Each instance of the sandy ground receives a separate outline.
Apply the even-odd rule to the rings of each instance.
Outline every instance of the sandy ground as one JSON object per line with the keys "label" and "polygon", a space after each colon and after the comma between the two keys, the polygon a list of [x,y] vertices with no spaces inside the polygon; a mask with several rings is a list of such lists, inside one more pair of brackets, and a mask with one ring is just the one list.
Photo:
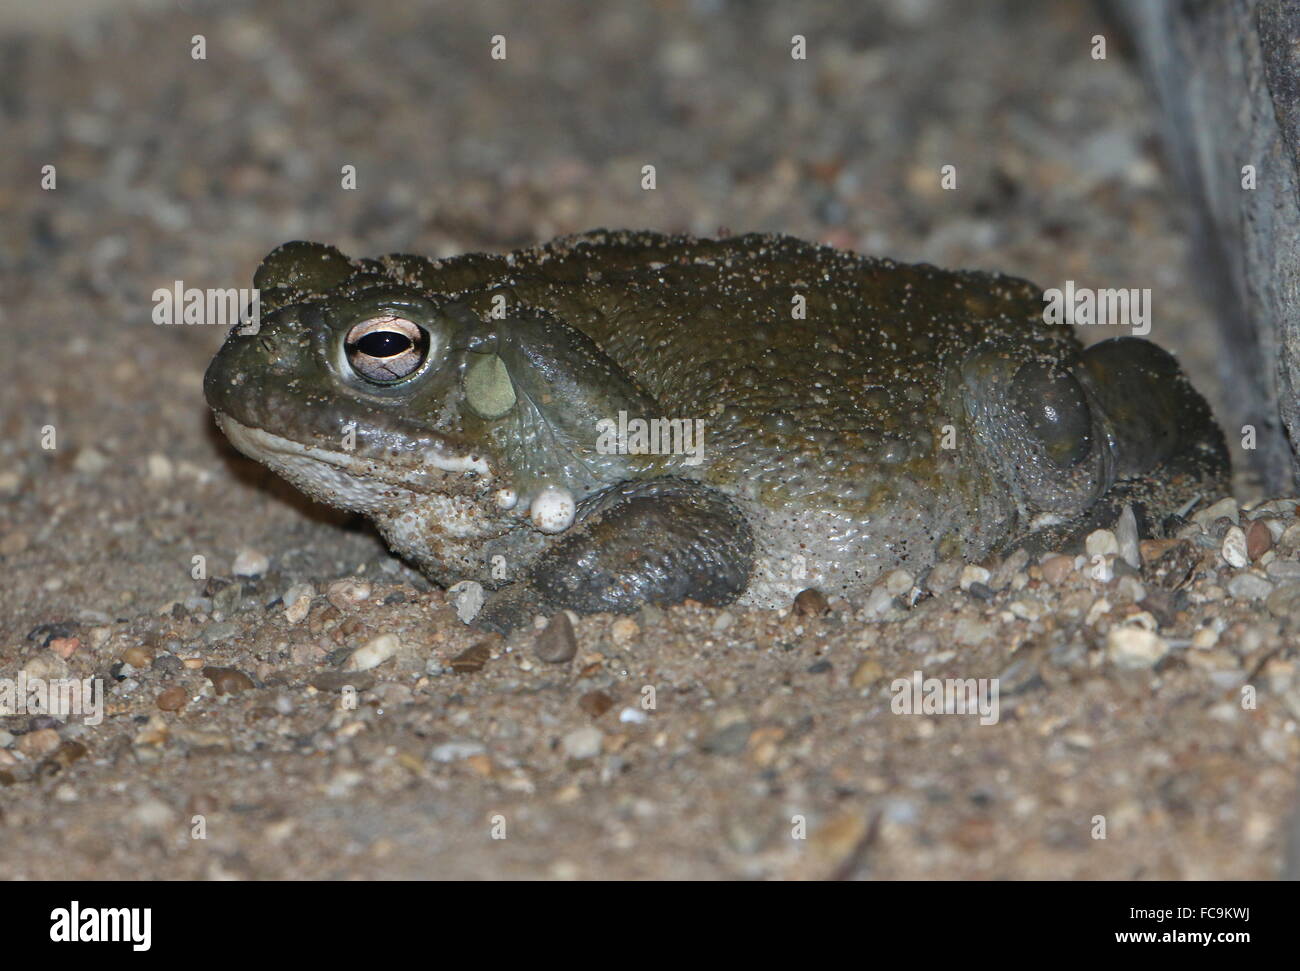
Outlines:
{"label": "sandy ground", "polygon": [[[1107,30],[1087,4],[911,1],[767,6],[701,3],[400,5],[395,3],[46,5],[0,17],[0,676],[104,678],[106,714],[100,725],[30,714],[0,718],[0,877],[1265,878],[1291,872],[1300,702],[1293,633],[1300,622],[1300,532],[1291,503],[1206,519],[1173,548],[1147,547],[1140,572],[1108,562],[1111,579],[1020,558],[958,581],[957,565],[907,585],[897,600],[835,605],[829,615],[685,608],[580,620],[572,662],[543,663],[529,631],[503,642],[466,629],[438,590],[390,556],[364,522],[314,506],[224,444],[202,403],[201,376],[224,331],[151,323],[155,287],[247,287],[260,256],[287,238],[322,239],[355,254],[505,249],[600,225],[697,232],[776,230],[899,259],[1011,272],[1042,283],[1154,288],[1154,339],[1177,352],[1212,401],[1216,347],[1188,259],[1176,189],[1159,154],[1149,100],[1114,37],[1105,61],[1088,57],[1092,35]],[[937,678],[1001,678],[1001,718],[894,713],[890,683],[915,671]],[[385,634],[398,638],[397,655],[362,674],[344,672],[353,651]],[[1252,539],[1245,567],[1222,558],[1236,518]],[[317,592],[304,618],[286,616],[285,591],[305,581]],[[939,188],[943,164],[957,165],[957,191]],[[642,165],[657,166],[658,189],[640,189]],[[808,59],[790,58],[791,35],[808,38]],[[506,37],[507,59],[490,58],[493,34]],[[340,188],[342,166],[356,166],[357,188]]]}

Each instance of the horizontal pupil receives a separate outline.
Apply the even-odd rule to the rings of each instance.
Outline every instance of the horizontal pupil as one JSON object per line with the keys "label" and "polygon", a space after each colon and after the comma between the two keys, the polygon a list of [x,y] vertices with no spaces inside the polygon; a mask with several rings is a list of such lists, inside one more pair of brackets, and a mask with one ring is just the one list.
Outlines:
{"label": "horizontal pupil", "polygon": [[375,331],[363,336],[356,344],[357,349],[368,356],[381,358],[394,356],[408,350],[412,345],[412,341],[406,335],[391,331]]}

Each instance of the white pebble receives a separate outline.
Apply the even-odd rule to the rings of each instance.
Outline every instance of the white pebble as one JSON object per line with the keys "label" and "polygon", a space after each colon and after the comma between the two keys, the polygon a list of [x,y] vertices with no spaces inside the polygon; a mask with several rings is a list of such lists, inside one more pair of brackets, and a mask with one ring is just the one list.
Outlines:
{"label": "white pebble", "polygon": [[968,563],[963,569],[960,575],[959,586],[962,591],[968,591],[973,583],[987,584],[991,576],[990,571],[980,566]]}
{"label": "white pebble", "polygon": [[1131,506],[1126,505],[1117,522],[1115,528],[1118,555],[1130,565],[1136,569],[1140,569],[1141,563],[1139,548],[1138,529],[1135,515]]}
{"label": "white pebble", "polygon": [[1111,629],[1107,637],[1107,655],[1110,661],[1120,668],[1135,670],[1153,667],[1169,650],[1167,642],[1156,633],[1139,627],[1120,626]]}
{"label": "white pebble", "polygon": [[900,596],[910,591],[914,583],[914,576],[905,569],[895,569],[885,576],[884,587],[891,596]]}
{"label": "white pebble", "polygon": [[566,530],[573,524],[576,513],[576,503],[571,493],[566,489],[548,484],[532,502],[530,508],[530,518],[536,528],[543,533],[557,534]]}
{"label": "white pebble", "polygon": [[562,746],[567,756],[574,759],[585,759],[594,757],[600,753],[603,745],[603,733],[591,725],[575,730],[565,735],[562,741]]}
{"label": "white pebble", "polygon": [[369,583],[353,578],[345,578],[330,583],[326,589],[326,595],[329,602],[339,610],[347,610],[352,609],[368,600],[371,595],[372,589]]}
{"label": "white pebble", "polygon": [[1107,529],[1099,529],[1089,534],[1085,542],[1085,549],[1089,557],[1115,555],[1119,554],[1119,544],[1115,533]]}
{"label": "white pebble", "polygon": [[237,554],[232,565],[232,572],[235,576],[246,577],[256,577],[265,574],[269,567],[269,558],[262,552],[252,549],[244,549]]}
{"label": "white pebble", "polygon": [[291,625],[301,622],[309,612],[312,600],[315,594],[314,587],[309,583],[295,583],[288,588],[282,597],[282,601],[285,607],[285,618]]}
{"label": "white pebble", "polygon": [[1222,544],[1221,551],[1224,560],[1230,565],[1238,569],[1246,567],[1249,562],[1247,552],[1247,541],[1244,531],[1238,526],[1232,526],[1225,533]]}
{"label": "white pebble", "polygon": [[1235,498],[1227,497],[1196,513],[1192,517],[1193,522],[1207,530],[1214,521],[1220,518],[1227,518],[1235,524],[1239,523],[1239,508]]}
{"label": "white pebble", "polygon": [[459,582],[448,588],[448,594],[462,623],[468,624],[472,622],[482,608],[485,598],[483,587],[477,581],[468,580]]}
{"label": "white pebble", "polygon": [[375,668],[395,655],[400,647],[400,642],[397,636],[392,634],[382,634],[372,640],[352,653],[348,663],[344,670],[361,672]]}

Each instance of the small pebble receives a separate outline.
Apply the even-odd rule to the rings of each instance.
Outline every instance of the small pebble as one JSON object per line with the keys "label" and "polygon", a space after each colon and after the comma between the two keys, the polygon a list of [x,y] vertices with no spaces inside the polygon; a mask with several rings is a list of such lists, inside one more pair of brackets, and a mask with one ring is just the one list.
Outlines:
{"label": "small pebble", "polygon": [[1156,633],[1140,627],[1120,626],[1111,629],[1107,637],[1107,658],[1118,667],[1133,670],[1151,668],[1169,651],[1168,643]]}
{"label": "small pebble", "polygon": [[859,663],[850,678],[850,686],[856,690],[860,690],[869,687],[879,681],[884,675],[883,667],[877,660],[868,658]]}
{"label": "small pebble", "polygon": [[1131,566],[1137,569],[1141,569],[1141,560],[1139,546],[1138,528],[1135,515],[1131,506],[1126,505],[1118,519],[1115,528],[1118,555]]}
{"label": "small pebble", "polygon": [[913,574],[903,569],[896,569],[886,575],[884,581],[885,590],[892,596],[901,596],[909,592],[914,584]]}
{"label": "small pebble", "polygon": [[586,726],[568,733],[563,737],[562,747],[566,755],[571,759],[580,760],[592,758],[600,754],[603,744],[603,733],[593,726]]}
{"label": "small pebble", "polygon": [[180,686],[174,686],[164,690],[157,696],[156,703],[158,708],[165,711],[178,711],[188,702],[188,692]]}
{"label": "small pebble", "polygon": [[1119,555],[1119,544],[1115,533],[1108,529],[1098,529],[1089,534],[1085,541],[1085,548],[1087,555],[1091,558],[1099,555],[1104,556]]}
{"label": "small pebble", "polygon": [[598,690],[585,693],[579,698],[578,705],[586,713],[594,718],[598,718],[613,706],[614,700],[610,695],[603,691]]}
{"label": "small pebble", "polygon": [[1246,533],[1246,541],[1247,555],[1251,561],[1256,561],[1272,548],[1274,540],[1267,521],[1260,519],[1252,522]]}
{"label": "small pebble", "polygon": [[381,634],[353,652],[344,668],[347,671],[364,671],[373,669],[393,657],[400,648],[400,639],[395,634]]}
{"label": "small pebble", "polygon": [[1074,559],[1068,556],[1056,554],[1048,557],[1041,562],[1040,567],[1044,580],[1054,586],[1058,586],[1066,581],[1074,572]]}
{"label": "small pebble", "polygon": [[58,748],[61,740],[58,732],[51,728],[43,728],[23,734],[18,740],[16,746],[17,750],[30,759],[39,759],[49,754]]}
{"label": "small pebble", "polygon": [[266,554],[254,549],[242,549],[236,556],[232,565],[232,574],[238,577],[256,577],[264,575],[270,567],[269,559]]}
{"label": "small pebble", "polygon": [[138,670],[149,668],[152,662],[153,652],[142,645],[132,645],[124,650],[121,656],[121,660]]}
{"label": "small pebble", "polygon": [[452,740],[435,746],[431,751],[431,758],[435,761],[441,763],[447,763],[459,761],[486,753],[486,746],[481,742],[473,740]]}
{"label": "small pebble", "polygon": [[930,571],[926,578],[926,585],[933,594],[940,595],[949,591],[958,585],[959,579],[965,564],[958,560],[945,560],[935,565]]}
{"label": "small pebble", "polygon": [[712,632],[719,633],[731,627],[735,621],[734,615],[727,611],[721,611],[715,618],[711,625]]}
{"label": "small pebble", "polygon": [[1227,497],[1192,515],[1192,522],[1199,526],[1204,530],[1208,531],[1216,519],[1225,518],[1235,525],[1239,522],[1239,508],[1235,498]]}
{"label": "small pebble", "polygon": [[448,664],[452,671],[458,674],[470,674],[480,672],[492,656],[490,642],[485,640],[475,644],[451,659]]}
{"label": "small pebble", "polygon": [[539,659],[547,663],[565,663],[572,660],[577,650],[577,642],[572,623],[564,610],[552,616],[535,640],[534,652]]}
{"label": "small pebble", "polygon": [[1244,531],[1238,526],[1233,525],[1224,534],[1220,551],[1223,558],[1228,564],[1238,569],[1244,568],[1249,562],[1246,536]]}
{"label": "small pebble", "polygon": [[618,646],[625,646],[635,639],[640,632],[640,627],[635,621],[627,617],[620,617],[613,622],[610,630],[611,638]]}
{"label": "small pebble", "polygon": [[1267,598],[1274,588],[1272,583],[1267,579],[1249,571],[1234,575],[1227,583],[1227,589],[1230,595],[1236,599],[1253,601]]}
{"label": "small pebble", "polygon": [[372,588],[368,582],[354,578],[344,578],[330,583],[326,589],[326,597],[331,604],[341,611],[353,609],[367,601],[371,597]]}
{"label": "small pebble", "polygon": [[447,595],[462,623],[469,624],[475,619],[483,607],[486,597],[483,587],[477,581],[465,580],[453,584],[447,591]]}
{"label": "small pebble", "polygon": [[794,612],[800,616],[819,616],[829,612],[829,602],[823,593],[815,588],[807,588],[796,595],[793,602]]}
{"label": "small pebble", "polygon": [[172,654],[167,653],[156,656],[151,663],[151,669],[166,677],[172,677],[184,671],[184,665],[179,658]]}
{"label": "small pebble", "polygon": [[213,689],[217,695],[233,694],[252,689],[256,686],[248,675],[236,669],[211,666],[203,667],[202,673],[213,685]]}
{"label": "small pebble", "polygon": [[295,583],[288,588],[282,596],[285,618],[290,625],[300,623],[308,614],[316,591],[311,583]]}
{"label": "small pebble", "polygon": [[991,576],[990,571],[983,567],[973,564],[966,564],[960,574],[958,586],[963,592],[968,592],[973,583],[979,583],[987,586]]}

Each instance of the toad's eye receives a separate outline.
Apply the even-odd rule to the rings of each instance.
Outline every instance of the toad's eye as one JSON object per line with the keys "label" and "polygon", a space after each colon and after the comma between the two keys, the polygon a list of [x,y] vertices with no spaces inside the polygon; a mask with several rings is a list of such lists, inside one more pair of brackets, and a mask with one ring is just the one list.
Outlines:
{"label": "toad's eye", "polygon": [[1070,372],[1037,363],[1029,363],[1019,369],[1012,386],[1014,400],[1024,416],[1030,429],[1039,439],[1047,456],[1060,469],[1067,470],[1076,466],[1091,453],[1092,417],[1082,387]]}
{"label": "toad's eye", "polygon": [[348,334],[345,342],[346,360],[355,373],[369,382],[388,384],[404,379],[417,371],[428,357],[430,346],[429,333],[411,321],[404,318],[389,315],[370,319],[354,326]]}

